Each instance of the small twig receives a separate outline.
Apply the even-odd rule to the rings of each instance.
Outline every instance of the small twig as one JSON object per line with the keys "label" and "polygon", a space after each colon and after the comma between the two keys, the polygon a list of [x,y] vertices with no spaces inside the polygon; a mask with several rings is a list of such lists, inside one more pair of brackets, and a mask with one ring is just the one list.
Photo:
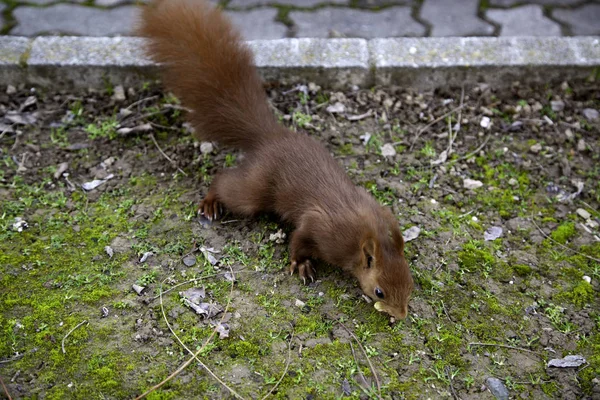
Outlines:
{"label": "small twig", "polygon": [[593,257],[576,250],[562,244],[558,242],[548,235],[539,227],[535,221],[533,214],[531,216],[531,220],[534,225],[546,239],[548,239],[559,246],[574,253],[585,257],[591,260],[598,262],[600,262],[600,259]]}
{"label": "small twig", "polygon": [[[184,285],[195,282],[200,281],[204,279],[213,277],[227,274],[228,272],[221,272],[203,276],[198,278],[194,278],[184,282],[177,284],[166,290],[161,292],[163,295],[168,293],[177,288]],[[235,272],[237,273],[235,274],[253,272],[259,272],[257,271],[239,270]],[[148,300],[148,302],[153,301],[159,298],[160,298],[160,294]]]}
{"label": "small twig", "polygon": [[70,334],[71,334],[77,329],[84,324],[87,323],[87,320],[84,320],[68,332],[62,340],[61,346],[63,354],[66,354],[65,345],[65,341]]}
{"label": "small twig", "polygon": [[[155,138],[153,134],[149,134],[150,137],[159,151],[163,157],[167,159],[173,166],[176,166],[176,163],[169,157],[164,152],[159,145]],[[177,166],[177,170],[183,174],[183,175],[187,176],[187,173],[186,173],[178,167]]]}
{"label": "small twig", "polygon": [[273,391],[279,386],[281,382],[284,378],[288,371],[291,360],[291,344],[294,337],[294,333],[293,326],[292,327],[292,331],[290,339],[288,343],[288,356],[285,368],[276,384],[271,388],[271,389],[261,400],[265,399],[272,394]]}
{"label": "small twig", "polygon": [[338,319],[337,321],[353,338],[358,344],[366,359],[369,365],[372,374],[376,382],[377,387],[378,391],[378,396],[381,400],[381,387],[379,379],[377,374],[374,368],[366,351],[361,343],[354,333],[350,330]]}
{"label": "small twig", "polygon": [[150,125],[157,128],[171,130],[178,130],[181,128],[175,127],[167,126],[159,124],[152,122],[150,122]]}
{"label": "small twig", "polygon": [[148,113],[134,117],[130,119],[124,118],[122,122],[123,123],[128,122],[126,123],[130,124],[139,120],[147,119],[148,118],[157,115],[159,115],[167,113],[171,109],[165,107],[164,109],[154,112]]}
{"label": "small twig", "polygon": [[453,385],[453,379],[450,375],[448,366],[446,366],[445,371],[449,381],[450,386],[454,399],[458,400],[460,399],[456,393],[454,388]]}
{"label": "small twig", "polygon": [[523,351],[539,355],[536,351],[531,350],[524,348],[513,346],[501,344],[487,343],[473,342],[468,344],[470,346],[493,346],[511,349],[514,350]]}
{"label": "small twig", "polygon": [[483,149],[491,137],[491,132],[486,138],[482,144],[475,150],[473,152],[469,153],[466,155],[461,157],[454,161],[459,161],[470,158],[471,157],[476,154]]}
{"label": "small twig", "polygon": [[[138,400],[143,398],[161,387],[168,382],[186,368],[193,360],[198,359],[198,355],[202,352],[217,332],[218,324],[200,348],[183,364],[166,378],[136,398]],[[222,324],[230,305],[232,297],[235,278],[231,282],[230,296],[229,294],[228,300],[219,324]],[[230,266],[230,272],[233,276],[233,271]]]}
{"label": "small twig", "polygon": [[[464,107],[464,105],[457,107],[437,118],[433,121],[422,128],[418,131],[408,151],[412,151],[413,148],[416,143],[416,142],[421,135],[432,126],[452,114],[458,111]],[[392,145],[396,146],[400,143],[395,143]]]}
{"label": "small twig", "polygon": [[454,322],[450,316],[447,310],[443,301],[441,303],[445,314],[450,321],[453,322]]}
{"label": "small twig", "polygon": [[358,362],[352,342],[349,342],[354,360],[358,370],[359,375],[364,382],[367,382],[366,379],[363,374],[358,363]]}
{"label": "small twig", "polygon": [[135,106],[144,102],[145,102],[157,99],[159,97],[158,95],[154,95],[154,96],[147,97],[134,102],[124,109],[128,110],[132,109]]}
{"label": "small twig", "polygon": [[8,400],[12,400],[12,398],[1,376],[0,377],[0,382],[6,395],[8,399]]}

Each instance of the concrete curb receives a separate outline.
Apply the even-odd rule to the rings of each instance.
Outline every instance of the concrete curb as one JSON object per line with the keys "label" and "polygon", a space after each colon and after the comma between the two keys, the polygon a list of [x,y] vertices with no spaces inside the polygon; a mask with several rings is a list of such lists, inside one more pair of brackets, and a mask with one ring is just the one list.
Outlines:
{"label": "concrete curb", "polygon": [[[328,88],[341,89],[351,86],[394,85],[424,89],[483,82],[502,87],[517,81],[531,83],[585,79],[600,72],[600,37],[550,37],[544,38],[522,37],[518,38],[403,38],[366,40],[362,39],[285,39],[248,42],[255,54],[255,62],[267,83],[289,84],[313,82]],[[132,85],[157,78],[158,67],[143,56],[143,39],[127,37],[39,37],[34,39],[18,37],[4,36],[0,38],[0,85],[23,83],[48,88],[73,88],[102,87],[108,84]]]}

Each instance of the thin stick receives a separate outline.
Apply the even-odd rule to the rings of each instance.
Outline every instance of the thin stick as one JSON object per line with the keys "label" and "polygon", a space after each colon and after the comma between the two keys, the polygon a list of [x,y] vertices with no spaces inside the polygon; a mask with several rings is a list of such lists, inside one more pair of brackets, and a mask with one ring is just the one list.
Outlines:
{"label": "thin stick", "polygon": [[[150,137],[161,154],[165,158],[174,166],[176,166],[176,164],[171,158],[166,155],[159,145],[155,138],[153,134],[149,134]],[[187,174],[182,170],[178,167],[177,166],[177,170],[181,172],[183,174],[187,176]]]}
{"label": "thin stick", "polygon": [[62,340],[62,344],[61,345],[63,354],[66,354],[65,347],[65,341],[69,335],[73,333],[74,331],[87,322],[87,320],[84,320],[68,332]]}
{"label": "thin stick", "polygon": [[272,394],[272,393],[279,385],[284,378],[288,371],[291,360],[291,345],[294,335],[293,325],[292,327],[292,331],[290,339],[288,343],[288,356],[286,365],[282,374],[277,382],[271,389],[261,400],[265,399]]}
{"label": "thin stick", "polygon": [[[417,134],[413,140],[413,142],[408,150],[412,150],[418,139],[421,135],[423,133],[431,127],[440,121],[452,114],[458,111],[464,107],[464,104],[463,106],[459,106],[437,118],[433,121],[422,128],[417,132]],[[400,144],[400,142],[398,142],[393,144],[394,146]]]}
{"label": "thin stick", "polygon": [[461,157],[454,161],[458,161],[470,158],[471,157],[476,154],[483,149],[491,137],[491,133],[490,135],[489,133],[484,141],[477,149],[472,152],[467,154],[467,155]]}
{"label": "thin stick", "polygon": [[[177,375],[187,367],[204,349],[213,338],[217,331],[218,325],[217,325],[202,346],[188,360],[175,371],[162,381],[156,385],[149,389],[141,395],[135,398],[138,400],[143,398],[161,387]],[[223,324],[222,323],[225,317],[229,308],[232,296],[234,284],[234,280],[232,280],[231,285],[230,295],[228,298],[228,300],[219,324]],[[233,271],[230,266],[230,271],[233,276]]]}
{"label": "thin stick", "polygon": [[574,253],[585,257],[591,260],[598,262],[600,262],[600,259],[598,259],[578,251],[573,249],[558,242],[548,235],[539,227],[535,221],[533,214],[532,214],[531,218],[532,222],[544,237],[550,240],[561,247]]}
{"label": "thin stick", "polygon": [[449,381],[451,390],[454,398],[457,400],[459,400],[460,399],[456,393],[454,388],[453,385],[453,378],[450,376],[449,369],[446,365],[445,371]]}
{"label": "thin stick", "polygon": [[[359,375],[363,381],[363,382],[367,383],[367,381],[363,374],[361,370],[353,347],[352,342],[349,342],[353,356],[354,360],[358,370]],[[361,385],[359,385],[359,386],[364,393],[368,395],[369,395],[368,391]]]}
{"label": "thin stick", "polygon": [[502,344],[486,343],[474,342],[467,345],[472,346],[494,346],[498,347],[507,348],[509,349],[523,351],[539,355],[537,352],[524,348],[507,345]]}
{"label": "thin stick", "polygon": [[1,376],[0,377],[0,382],[2,386],[4,391],[8,398],[8,400],[12,400],[12,398],[9,392],[8,391],[7,387],[5,385],[3,380]]}
{"label": "thin stick", "polygon": [[380,382],[377,374],[374,368],[366,351],[354,333],[350,330],[338,319],[337,321],[354,339],[358,344],[366,358],[374,378],[375,379],[378,390],[378,397],[381,398],[381,391]]}
{"label": "thin stick", "polygon": [[[214,374],[210,368],[199,359],[197,355],[184,344],[179,337],[174,331],[172,327],[167,318],[164,306],[162,295],[162,284],[159,290],[160,296],[160,305],[162,314],[165,322],[168,328],[180,344],[183,347],[189,352],[206,371],[222,385],[232,393],[235,397],[239,399],[244,400],[244,398],[222,381],[219,377]],[[166,282],[166,278],[162,283]]]}
{"label": "thin stick", "polygon": [[[175,285],[168,289],[164,291],[162,291],[162,294],[166,294],[175,289],[178,287],[191,283],[203,280],[204,279],[218,276],[227,274],[229,272],[220,272],[222,273],[217,273],[204,276],[203,277],[195,278],[189,280]],[[238,270],[236,273],[258,272],[259,271]],[[153,301],[159,298],[160,294],[148,300],[149,301]]]}
{"label": "thin stick", "polygon": [[154,95],[154,96],[147,97],[134,102],[127,107],[126,106],[126,110],[130,110],[131,109],[135,106],[144,102],[145,102],[157,99],[159,97],[158,95]]}

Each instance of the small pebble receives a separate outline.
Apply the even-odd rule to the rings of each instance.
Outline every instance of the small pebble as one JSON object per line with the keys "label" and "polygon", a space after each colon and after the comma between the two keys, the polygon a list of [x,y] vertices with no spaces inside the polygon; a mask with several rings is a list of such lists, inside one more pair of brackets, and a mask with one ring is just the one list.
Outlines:
{"label": "small pebble", "polygon": [[551,107],[554,112],[559,112],[564,110],[565,104],[563,101],[557,100],[559,101],[551,101]]}
{"label": "small pebble", "polygon": [[17,92],[15,91],[17,91],[15,87],[11,85],[8,85],[6,90],[6,94],[11,95],[15,93]]}
{"label": "small pebble", "polygon": [[488,390],[493,394],[496,399],[501,400],[509,400],[509,394],[508,390],[504,384],[500,379],[494,377],[490,377],[486,379],[486,385]]}
{"label": "small pebble", "polygon": [[195,256],[190,254],[183,258],[183,263],[188,267],[190,267],[196,264],[196,258]]}
{"label": "small pebble", "polygon": [[486,128],[486,129],[490,127],[490,123],[491,121],[489,117],[485,116],[483,117],[482,118],[480,124],[481,127]]}
{"label": "small pebble", "polygon": [[583,275],[583,280],[590,284],[591,284],[591,277],[590,277],[586,275],[584,277]]}
{"label": "small pebble", "polygon": [[568,140],[572,140],[574,136],[574,135],[571,129],[566,129],[565,133],[565,137],[566,136]]}
{"label": "small pebble", "polygon": [[209,154],[213,152],[214,147],[212,143],[208,142],[202,142],[200,146],[200,150],[202,154]]}
{"label": "small pebble", "polygon": [[468,178],[463,181],[463,187],[466,189],[474,189],[479,188],[483,186],[483,184],[481,181],[469,179]]}
{"label": "small pebble", "polygon": [[576,212],[579,216],[585,220],[586,220],[590,219],[591,215],[587,210],[580,208],[579,207],[576,211]]}
{"label": "small pebble", "polygon": [[586,150],[586,144],[584,139],[580,139],[577,144],[577,150],[580,152],[582,152]]}
{"label": "small pebble", "polygon": [[508,185],[512,186],[516,186],[518,185],[518,181],[514,178],[512,178],[508,181]]}
{"label": "small pebble", "polygon": [[539,153],[542,149],[542,145],[540,143],[536,143],[530,147],[530,151],[535,154]]}
{"label": "small pebble", "polygon": [[392,157],[396,155],[396,151],[393,145],[389,143],[387,143],[381,147],[381,152],[382,156],[387,157]]}
{"label": "small pebble", "polygon": [[585,118],[589,121],[594,121],[598,119],[599,118],[599,114],[598,110],[589,108],[587,108],[583,110],[583,114]]}
{"label": "small pebble", "polygon": [[122,101],[126,100],[125,92],[123,86],[119,86],[121,85],[114,87],[114,93],[112,97],[113,100],[118,101]]}

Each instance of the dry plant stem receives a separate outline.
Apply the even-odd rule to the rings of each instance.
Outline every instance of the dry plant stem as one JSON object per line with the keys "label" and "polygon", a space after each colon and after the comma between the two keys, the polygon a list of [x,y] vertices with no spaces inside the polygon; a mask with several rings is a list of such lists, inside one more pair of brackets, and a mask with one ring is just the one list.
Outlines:
{"label": "dry plant stem", "polygon": [[[204,279],[219,276],[224,275],[229,272],[220,272],[222,273],[218,273],[207,275],[203,277],[191,279],[187,281],[177,284],[166,290],[158,293],[160,294],[150,299],[149,300],[149,301],[153,301],[159,298],[161,294],[160,293],[165,294],[166,294],[175,289],[181,286],[191,283],[200,281]],[[237,270],[236,274],[247,272],[257,272],[255,271]]]}
{"label": "dry plant stem", "polygon": [[[413,148],[416,143],[416,142],[420,136],[432,126],[452,114],[460,110],[465,106],[463,105],[464,106],[459,106],[437,118],[433,121],[428,124],[423,128],[418,131],[408,151],[412,151]],[[397,142],[392,145],[397,145],[401,142]]]}
{"label": "dry plant stem", "polygon": [[[355,352],[352,342],[349,342],[354,360],[359,374],[363,382],[367,382],[360,368]],[[369,393],[360,385],[358,386],[368,395]]]}
{"label": "dry plant stem", "polygon": [[[182,365],[161,382],[149,389],[135,399],[138,400],[143,398],[161,387],[169,381],[176,376],[188,366],[199,355],[213,338],[217,331],[218,324],[200,348]],[[230,294],[225,308],[219,324],[222,324],[230,305],[233,292],[234,280],[232,280],[231,285]],[[233,271],[230,266],[230,271],[233,275]]]}
{"label": "dry plant stem", "polygon": [[279,385],[287,373],[291,360],[291,344],[294,337],[293,325],[292,327],[292,331],[290,339],[288,343],[288,356],[287,360],[286,365],[282,374],[277,382],[271,389],[261,400],[265,399],[272,394],[272,393]]}
{"label": "dry plant stem", "polygon": [[1,376],[0,377],[0,382],[6,395],[8,399],[8,400],[12,400],[12,398]]}
{"label": "dry plant stem", "polygon": [[87,323],[87,320],[84,320],[68,332],[62,340],[61,346],[63,354],[66,354],[65,347],[65,341],[70,334],[71,334],[77,329],[84,324]]}
{"label": "dry plant stem", "polygon": [[493,346],[511,349],[514,350],[523,351],[538,355],[539,355],[537,352],[524,348],[517,347],[513,346],[500,344],[488,343],[473,342],[468,344],[470,346]]}
{"label": "dry plant stem", "polygon": [[[198,358],[197,354],[196,354],[183,343],[177,334],[173,330],[171,325],[168,320],[164,309],[164,305],[162,295],[162,284],[161,287],[159,290],[160,305],[162,314],[165,322],[168,328],[172,334],[177,340],[181,346],[185,348],[208,373],[214,378],[223,386],[231,392],[235,397],[239,399],[244,400],[244,398],[231,388],[212,372],[212,370]],[[163,285],[166,280],[166,278],[162,283]]]}
{"label": "dry plant stem", "polygon": [[475,150],[473,152],[469,153],[466,155],[461,157],[454,161],[459,161],[470,158],[471,157],[476,154],[483,149],[491,137],[491,132],[486,138],[482,144]]}
{"label": "dry plant stem", "polygon": [[448,367],[446,367],[445,371],[448,378],[452,394],[455,400],[459,400],[460,399],[456,393],[454,388],[453,385],[453,379],[450,374],[449,371]]}
{"label": "dry plant stem", "polygon": [[378,391],[378,396],[381,400],[381,391],[380,382],[377,374],[374,368],[366,351],[354,333],[350,330],[338,319],[337,321],[353,338],[358,344],[365,357],[366,358],[370,368],[372,374],[376,382],[377,387]]}
{"label": "dry plant stem", "polygon": [[[174,166],[176,166],[176,163],[170,158],[166,155],[157,142],[153,134],[149,134],[150,137],[161,154],[166,159]],[[187,174],[182,170],[178,167],[177,166],[177,170],[183,174],[183,175],[187,176]]]}
{"label": "dry plant stem", "polygon": [[578,251],[570,248],[558,242],[548,235],[539,227],[535,221],[533,214],[532,213],[531,218],[532,222],[534,225],[540,232],[543,236],[559,246],[574,253],[585,257],[589,259],[600,263],[600,259],[593,257]]}
{"label": "dry plant stem", "polygon": [[134,102],[127,107],[126,106],[126,110],[130,110],[135,106],[137,105],[145,102],[154,100],[159,98],[158,94],[153,96],[147,97]]}

